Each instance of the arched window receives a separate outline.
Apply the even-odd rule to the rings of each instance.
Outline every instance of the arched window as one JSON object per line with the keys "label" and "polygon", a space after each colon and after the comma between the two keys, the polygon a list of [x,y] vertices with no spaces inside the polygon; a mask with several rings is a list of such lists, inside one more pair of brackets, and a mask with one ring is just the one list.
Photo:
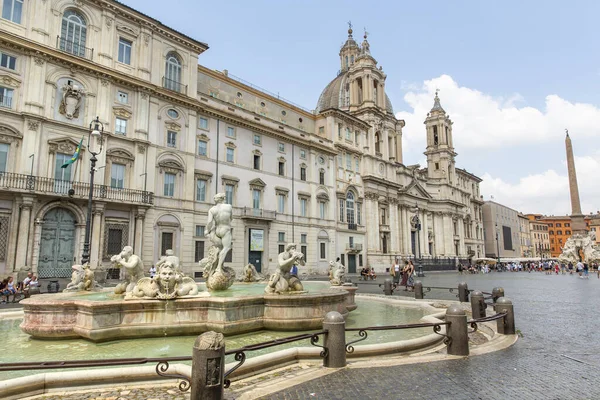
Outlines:
{"label": "arched window", "polygon": [[349,65],[348,60],[348,56],[345,56],[345,68],[348,69]]}
{"label": "arched window", "polygon": [[60,49],[69,53],[82,57],[86,56],[85,52],[86,36],[87,33],[86,22],[83,16],[75,10],[67,10],[64,14],[62,20],[60,43],[59,44]]}
{"label": "arched window", "polygon": [[350,61],[351,65],[354,64],[354,55],[351,55],[351,57]]}
{"label": "arched window", "polygon": [[181,82],[181,62],[178,56],[174,53],[169,53],[166,58],[165,77],[164,87],[170,90],[180,92]]}
{"label": "arched window", "polygon": [[350,84],[348,83],[346,83],[345,90],[345,104],[343,104],[347,107],[350,106]]}
{"label": "arched window", "polygon": [[355,204],[354,195],[352,192],[348,192],[346,199],[346,207],[347,223],[350,224],[354,224],[355,222],[355,213],[354,215],[355,209]]}
{"label": "arched window", "polygon": [[375,138],[374,136],[375,142],[375,151],[376,153],[380,153],[380,137],[379,132],[375,132]]}

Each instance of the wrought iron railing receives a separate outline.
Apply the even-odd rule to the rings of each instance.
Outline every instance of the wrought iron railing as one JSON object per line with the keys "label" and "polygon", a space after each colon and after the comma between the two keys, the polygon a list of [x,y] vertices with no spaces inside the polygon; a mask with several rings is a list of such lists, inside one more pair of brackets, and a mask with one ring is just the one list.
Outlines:
{"label": "wrought iron railing", "polygon": [[162,82],[162,86],[166,89],[176,92],[184,94],[187,94],[187,85],[184,85],[177,81],[170,79],[166,77],[163,77]]}
{"label": "wrought iron railing", "polygon": [[[26,175],[6,172],[0,172],[0,188],[5,189],[21,190],[44,194],[66,197],[86,199],[89,196],[90,184],[85,182],[70,181],[30,175]],[[122,188],[115,188],[105,185],[94,184],[93,197],[96,199],[104,199],[130,203],[153,204],[154,196],[153,192]]]}
{"label": "wrought iron railing", "polygon": [[323,330],[315,333],[302,334],[269,341],[243,347],[225,352],[225,355],[234,355],[234,359],[239,362],[224,374],[224,387],[227,388],[230,386],[230,380],[226,378],[237,369],[242,366],[246,359],[245,353],[248,351],[255,351],[275,346],[294,342],[307,339],[310,339],[311,345],[324,349],[320,353],[320,357],[323,358],[327,357],[328,353],[328,349],[326,347],[318,345],[319,336],[327,333],[327,330]]}
{"label": "wrought iron railing", "polygon": [[478,328],[477,323],[489,322],[504,318],[507,316],[507,315],[506,311],[502,313],[498,313],[491,316],[484,317],[467,321],[467,325],[468,323],[473,329],[472,333],[473,332],[477,331]]}
{"label": "wrought iron railing", "polygon": [[367,331],[394,330],[423,328],[432,327],[434,333],[444,337],[444,342],[447,346],[451,341],[451,337],[441,333],[441,326],[449,326],[451,322],[440,322],[438,323],[423,323],[399,325],[377,326],[362,328],[346,328],[345,332],[358,332],[360,338],[346,343],[346,352],[350,354],[354,352],[353,344],[366,340],[368,336]]}
{"label": "wrought iron railing", "polygon": [[94,59],[93,58],[93,54],[94,50],[93,48],[88,48],[83,45],[74,42],[67,39],[63,37],[57,36],[57,48],[60,50],[73,55],[90,60]]}

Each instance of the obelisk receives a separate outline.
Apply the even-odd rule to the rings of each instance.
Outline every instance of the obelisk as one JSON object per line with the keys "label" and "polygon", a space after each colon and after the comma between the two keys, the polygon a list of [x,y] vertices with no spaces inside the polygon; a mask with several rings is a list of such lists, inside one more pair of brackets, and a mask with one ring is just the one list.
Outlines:
{"label": "obelisk", "polygon": [[578,234],[587,235],[584,217],[581,211],[581,207],[577,179],[572,146],[571,140],[567,129],[565,143],[566,149],[567,163],[569,182],[572,211],[571,218],[571,226],[573,235]]}

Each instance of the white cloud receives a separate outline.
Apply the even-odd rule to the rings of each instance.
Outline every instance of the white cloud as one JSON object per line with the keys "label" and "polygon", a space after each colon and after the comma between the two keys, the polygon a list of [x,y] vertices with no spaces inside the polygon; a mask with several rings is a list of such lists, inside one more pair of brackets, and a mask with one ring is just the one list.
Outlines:
{"label": "white cloud", "polygon": [[493,195],[495,201],[523,212],[563,215],[571,212],[568,180],[564,149],[564,129],[568,128],[574,141],[580,195],[583,213],[596,212],[600,207],[600,186],[596,184],[600,170],[600,108],[590,104],[568,102],[554,94],[546,95],[544,109],[539,109],[526,105],[526,100],[518,92],[498,98],[467,87],[462,87],[447,74],[418,84],[403,82],[403,88],[408,91],[403,98],[411,108],[410,112],[397,112],[396,117],[406,121],[403,140],[404,162],[409,164],[422,159],[422,152],[425,148],[425,130],[423,121],[433,105],[434,93],[438,88],[442,106],[453,121],[454,142],[456,150],[460,155],[457,161],[458,167],[468,166],[482,178],[481,191],[487,201]]}
{"label": "white cloud", "polygon": [[[571,211],[568,177],[566,173],[566,160],[561,163],[564,167],[565,174],[560,174],[551,169],[539,174],[528,175],[519,179],[518,183],[512,184],[505,181],[499,177],[495,177],[488,173],[483,176],[483,181],[480,186],[482,194],[485,200],[490,200],[490,196],[494,196],[494,201],[525,213],[540,213],[550,215],[569,215]],[[589,156],[584,157],[575,157],[576,171],[583,213],[596,212],[600,207],[598,200],[600,196],[600,186],[592,184],[582,186],[582,182],[596,182],[600,171],[600,158]]]}
{"label": "white cloud", "polygon": [[545,99],[545,109],[541,110],[525,105],[520,107],[516,106],[526,101],[518,92],[505,98],[491,96],[474,89],[459,86],[448,74],[443,76],[426,81],[417,89],[415,84],[403,84],[408,91],[403,98],[412,108],[412,112],[398,112],[395,116],[406,121],[406,126],[403,130],[407,149],[424,148],[424,132],[423,121],[433,105],[434,90],[439,89],[441,104],[454,122],[453,126],[455,147],[462,150],[474,148],[481,149],[530,144],[545,140],[563,139],[565,127],[580,137],[600,136],[600,109],[590,104],[568,102],[556,95],[547,95]]}

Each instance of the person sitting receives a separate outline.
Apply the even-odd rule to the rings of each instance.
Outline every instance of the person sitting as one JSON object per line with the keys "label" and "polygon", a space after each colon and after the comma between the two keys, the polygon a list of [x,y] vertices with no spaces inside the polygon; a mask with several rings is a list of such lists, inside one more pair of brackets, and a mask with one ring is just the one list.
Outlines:
{"label": "person sitting", "polygon": [[27,275],[27,277],[23,280],[22,285],[23,288],[26,288],[29,284],[32,279],[33,275],[32,272],[28,272]]}
{"label": "person sitting", "polygon": [[372,280],[376,279],[376,277],[377,277],[375,273],[374,268],[370,268],[368,271],[368,277]]}
{"label": "person sitting", "polygon": [[369,268],[367,267],[363,267],[360,272],[361,278],[366,281],[368,278]]}
{"label": "person sitting", "polygon": [[8,278],[6,278],[0,282],[0,290],[1,302],[3,303],[7,303],[7,301],[9,293],[7,286],[8,280]]}
{"label": "person sitting", "polygon": [[31,296],[31,294],[38,294],[40,293],[39,288],[39,283],[38,279],[36,275],[33,275],[23,290],[23,294],[24,294],[26,298]]}

